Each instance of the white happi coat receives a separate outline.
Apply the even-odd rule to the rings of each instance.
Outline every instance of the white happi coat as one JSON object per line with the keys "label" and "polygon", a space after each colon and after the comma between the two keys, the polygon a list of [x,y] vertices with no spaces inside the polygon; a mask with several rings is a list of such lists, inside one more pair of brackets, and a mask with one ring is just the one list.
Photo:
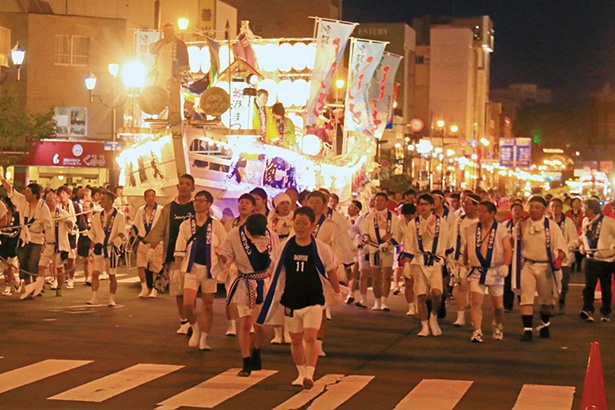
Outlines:
{"label": "white happi coat", "polygon": [[[504,250],[502,244],[504,240],[510,240],[509,237],[508,229],[505,223],[498,223],[495,234],[492,257],[489,268],[486,273],[485,281],[481,284],[490,285],[503,285],[505,277],[508,276],[508,266],[504,264]],[[469,264],[471,268],[483,268],[477,255],[479,251],[476,247],[477,243],[477,234],[478,221],[464,228],[462,235],[462,243],[465,250],[467,245],[467,256]],[[491,226],[487,227],[482,227],[482,235],[486,236],[482,245],[488,245],[489,238],[491,230]],[[479,280],[482,274],[476,269],[472,269],[468,274],[468,279],[475,280]]]}

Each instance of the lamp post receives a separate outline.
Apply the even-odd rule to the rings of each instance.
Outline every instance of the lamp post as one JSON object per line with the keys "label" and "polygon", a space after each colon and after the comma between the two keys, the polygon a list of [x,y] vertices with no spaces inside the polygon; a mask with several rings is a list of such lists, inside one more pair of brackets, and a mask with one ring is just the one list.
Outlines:
{"label": "lamp post", "polygon": [[114,155],[113,167],[111,171],[110,181],[113,185],[117,185],[119,177],[119,173],[117,171],[117,165],[115,159],[117,150],[115,144],[117,141],[117,108],[121,106],[126,102],[126,95],[119,95],[117,85],[118,77],[120,66],[116,63],[108,64],[108,72],[112,78],[112,85],[111,89],[104,90],[102,94],[95,94],[94,92],[97,82],[96,76],[92,73],[85,79],[85,86],[88,91],[90,104],[94,101],[94,97],[97,97],[104,106],[111,108],[112,119],[111,126],[111,137],[114,147]]}
{"label": "lamp post", "polygon": [[445,188],[445,181],[444,162],[444,158],[443,153],[448,151],[447,149],[445,152],[445,139],[449,137],[455,137],[459,127],[453,124],[448,129],[444,120],[437,120],[436,123],[435,135],[440,138],[441,143],[439,152],[438,153],[441,161],[441,171],[440,180],[441,188],[444,192]]}
{"label": "lamp post", "polygon": [[17,69],[17,81],[21,80],[20,79],[20,73],[21,67],[25,58],[25,50],[19,45],[18,41],[12,50],[11,48],[11,59],[13,64]]}

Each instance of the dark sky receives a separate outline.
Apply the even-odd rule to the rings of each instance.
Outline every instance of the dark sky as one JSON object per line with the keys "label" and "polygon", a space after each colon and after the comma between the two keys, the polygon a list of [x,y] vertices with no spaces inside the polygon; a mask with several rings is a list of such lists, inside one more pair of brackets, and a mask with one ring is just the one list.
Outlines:
{"label": "dark sky", "polygon": [[489,15],[494,23],[495,37],[495,49],[492,55],[491,76],[491,88],[507,87],[511,83],[536,83],[542,88],[552,89],[557,99],[571,99],[587,97],[592,93],[600,90],[606,82],[615,85],[615,0],[413,0],[343,0],[343,18],[348,21],[365,22],[405,22],[410,25],[412,17],[420,17],[430,14],[436,16],[466,16]]}

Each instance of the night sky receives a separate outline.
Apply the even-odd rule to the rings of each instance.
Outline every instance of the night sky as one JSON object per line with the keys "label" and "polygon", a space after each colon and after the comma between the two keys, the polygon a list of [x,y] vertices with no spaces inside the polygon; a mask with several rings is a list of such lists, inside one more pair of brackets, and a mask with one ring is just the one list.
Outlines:
{"label": "night sky", "polygon": [[495,37],[495,49],[492,55],[491,76],[491,88],[503,88],[512,83],[536,83],[541,88],[551,89],[558,100],[584,98],[601,89],[605,83],[611,83],[615,89],[615,0],[405,0],[343,0],[343,18],[348,21],[365,22],[405,22],[410,25],[412,18],[426,15],[463,17],[468,16],[489,15],[494,23]]}

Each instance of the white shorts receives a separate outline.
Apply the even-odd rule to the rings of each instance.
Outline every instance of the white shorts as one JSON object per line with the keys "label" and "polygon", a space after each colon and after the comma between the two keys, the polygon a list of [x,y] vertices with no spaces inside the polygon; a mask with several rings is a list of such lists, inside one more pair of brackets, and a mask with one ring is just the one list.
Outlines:
{"label": "white shorts", "polygon": [[[290,317],[285,314],[284,319],[284,328],[289,331],[289,333],[302,333],[306,328],[311,329],[320,329],[322,321],[322,314],[324,307],[320,305],[313,305],[307,307],[295,310],[292,310],[292,317]],[[285,312],[286,314],[286,307]]]}
{"label": "white shorts", "polygon": [[365,253],[358,253],[359,270],[367,270],[371,268],[369,254]]}
{"label": "white shorts", "polygon": [[440,265],[427,266],[412,264],[409,266],[415,279],[415,293],[418,295],[427,295],[429,290],[438,290],[442,291],[443,287],[442,274],[442,266]]}
{"label": "white shorts", "polygon": [[93,255],[93,271],[101,272],[105,271],[111,276],[116,275],[117,271],[117,260],[114,264],[113,258],[114,259],[120,258],[118,256],[112,253],[110,257],[106,258],[102,255]]}
{"label": "white shorts", "polygon": [[169,294],[172,296],[183,296],[184,282],[184,273],[177,269],[168,269],[169,279]]}
{"label": "white shorts", "polygon": [[154,250],[154,256],[152,261],[147,261],[148,251],[151,249],[149,245],[141,242],[138,246],[137,251],[137,268],[147,268],[149,264],[151,272],[157,273],[161,271],[162,267],[163,247],[163,243],[159,243],[159,244]]}
{"label": "white shorts", "polygon": [[57,267],[63,267],[63,262],[61,256],[59,252],[55,253],[55,244],[45,244],[39,261],[38,266],[45,267],[52,263]]}
{"label": "white shorts", "polygon": [[217,287],[217,280],[213,278],[207,278],[207,266],[194,263],[192,267],[192,272],[184,274],[184,289],[191,289],[197,291],[200,287],[202,293],[216,293]]}
{"label": "white shorts", "polygon": [[[395,254],[393,250],[386,252],[369,253],[369,263],[372,268],[392,268],[395,257]],[[376,261],[376,257],[377,253],[380,260]]]}
{"label": "white shorts", "polygon": [[68,253],[68,259],[76,259],[77,255],[76,249],[72,248],[71,248]]}
{"label": "white shorts", "polygon": [[258,315],[260,311],[261,305],[255,305],[254,308],[250,309],[247,303],[232,303],[236,306],[238,314],[238,317],[253,316],[258,316]]}
{"label": "white shorts", "polygon": [[548,263],[532,263],[524,261],[521,271],[521,298],[520,305],[533,305],[534,301],[535,293],[538,293],[538,302],[542,305],[554,305],[558,297],[558,293],[556,284],[550,267]]}
{"label": "white shorts", "polygon": [[481,285],[478,280],[471,280],[470,283],[470,291],[472,292],[484,294],[487,289],[490,296],[495,297],[502,296],[504,293],[504,285]]}

